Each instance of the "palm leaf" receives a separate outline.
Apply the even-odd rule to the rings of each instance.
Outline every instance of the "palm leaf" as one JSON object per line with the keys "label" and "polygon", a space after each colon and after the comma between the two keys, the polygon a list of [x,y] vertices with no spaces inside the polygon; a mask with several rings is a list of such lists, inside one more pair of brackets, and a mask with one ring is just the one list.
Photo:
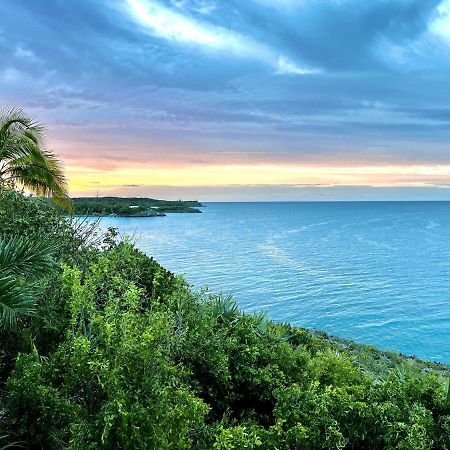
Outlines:
{"label": "palm leaf", "polygon": [[291,340],[294,336],[292,329],[290,325],[286,323],[275,323],[277,324],[273,324],[270,330],[271,335],[281,342],[287,342]]}
{"label": "palm leaf", "polygon": [[26,130],[32,132],[36,138],[42,138],[44,130],[43,127],[31,118],[19,107],[12,107],[8,108],[3,108],[0,112],[0,137],[8,133],[19,133]]}
{"label": "palm leaf", "polygon": [[[55,203],[70,211],[72,210],[72,204],[67,192],[65,177],[59,162],[54,156],[47,152],[34,150],[27,155],[21,156],[13,160],[5,172],[9,178],[15,180],[23,186],[33,191],[39,195],[52,196]],[[34,147],[34,144],[28,147]]]}
{"label": "palm leaf", "polygon": [[57,251],[58,245],[53,241],[46,239],[32,241],[28,238],[15,236],[6,240],[0,237],[0,274],[12,274],[18,277],[37,277],[46,272],[51,272],[55,266],[55,261],[52,255]]}
{"label": "palm leaf", "polygon": [[66,188],[66,182],[63,170],[59,161],[53,154],[40,148],[33,141],[21,142],[18,139],[17,145],[11,146],[14,148],[8,156],[12,156],[5,173],[12,175],[23,183],[27,182],[28,178],[38,178],[49,185],[49,189],[57,187],[64,192]]}
{"label": "palm leaf", "polygon": [[21,317],[34,314],[36,307],[36,298],[35,293],[31,286],[25,286],[12,276],[2,276],[0,279],[0,327],[9,329],[13,328]]}
{"label": "palm leaf", "polygon": [[269,321],[265,312],[257,312],[259,313],[254,313],[252,317],[253,327],[256,333],[260,336],[261,336],[267,333],[269,325]]}
{"label": "palm leaf", "polygon": [[2,160],[7,160],[11,162],[18,158],[31,156],[38,159],[43,151],[37,138],[30,132],[25,132],[20,135],[8,135],[6,140],[2,143],[1,156]]}
{"label": "palm leaf", "polygon": [[13,328],[21,317],[33,314],[36,309],[37,294],[39,286],[32,281],[43,275],[53,271],[56,265],[52,255],[57,248],[56,244],[49,240],[34,240],[21,236],[17,236],[7,239],[0,238],[0,328]]}
{"label": "palm leaf", "polygon": [[9,108],[0,113],[0,184],[18,184],[38,194],[53,197],[55,203],[72,212],[72,206],[68,195],[66,181],[61,163],[52,152],[45,150],[43,143],[43,128],[30,118],[19,108]]}
{"label": "palm leaf", "polygon": [[212,300],[212,314],[216,319],[220,319],[226,322],[232,322],[238,319],[240,315],[240,312],[236,303],[231,295],[225,296],[221,294],[213,297]]}

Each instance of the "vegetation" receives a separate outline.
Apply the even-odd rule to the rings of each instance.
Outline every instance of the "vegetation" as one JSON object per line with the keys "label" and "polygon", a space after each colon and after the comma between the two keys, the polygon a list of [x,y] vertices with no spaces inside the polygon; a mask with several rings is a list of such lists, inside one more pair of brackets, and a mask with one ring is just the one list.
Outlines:
{"label": "vegetation", "polygon": [[[16,441],[24,448],[69,449],[280,449],[450,449],[450,395],[448,387],[449,368],[399,356],[288,325],[271,323],[263,314],[246,315],[239,310],[232,298],[195,291],[180,277],[175,276],[118,235],[113,229],[101,236],[88,222],[68,221],[50,203],[11,191],[3,191],[0,196],[0,234],[2,238],[1,264],[15,277],[17,289],[27,288],[21,277],[35,277],[38,271],[20,273],[11,267],[27,268],[15,254],[41,255],[43,266],[38,278],[39,289],[32,292],[34,315],[19,315],[9,328],[0,329],[0,448]],[[58,242],[57,249],[45,244],[37,249],[28,244],[29,242]]]}
{"label": "vegetation", "polygon": [[174,205],[172,206],[168,206],[158,207],[154,208],[158,211],[168,213],[199,213],[203,212],[200,209],[189,206],[183,205]]}
{"label": "vegetation", "polygon": [[9,328],[14,327],[21,316],[29,315],[35,312],[38,285],[34,281],[40,277],[41,273],[49,273],[54,269],[55,263],[52,256],[55,246],[55,242],[40,239],[32,240],[27,237],[14,236],[8,239],[0,238],[0,327]]}
{"label": "vegetation", "polygon": [[196,201],[171,201],[137,197],[131,198],[109,197],[82,197],[78,198],[73,198],[74,212],[78,215],[94,215],[103,216],[112,215],[130,217],[164,216],[167,213],[201,213],[200,209],[203,205]]}
{"label": "vegetation", "polygon": [[39,195],[51,196],[56,204],[70,210],[71,204],[67,194],[65,177],[60,163],[53,153],[45,149],[43,143],[43,128],[17,107],[0,111],[0,189],[6,186],[13,187],[19,185],[34,192]]}

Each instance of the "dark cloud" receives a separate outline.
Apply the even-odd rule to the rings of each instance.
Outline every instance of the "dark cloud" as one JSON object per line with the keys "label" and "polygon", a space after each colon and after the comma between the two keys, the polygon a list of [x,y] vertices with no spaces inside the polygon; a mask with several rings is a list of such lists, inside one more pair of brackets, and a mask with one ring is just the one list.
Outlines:
{"label": "dark cloud", "polygon": [[380,65],[379,57],[376,53],[377,45],[383,40],[400,45],[407,44],[427,31],[430,22],[436,15],[436,7],[443,1],[437,0],[312,0],[297,2],[297,7],[282,9],[282,2],[274,2],[273,8],[263,7],[260,2],[231,0],[226,2],[215,2],[216,8],[211,18],[217,25],[229,24],[235,31],[247,30],[250,34],[288,52],[290,56],[333,70],[366,69]]}

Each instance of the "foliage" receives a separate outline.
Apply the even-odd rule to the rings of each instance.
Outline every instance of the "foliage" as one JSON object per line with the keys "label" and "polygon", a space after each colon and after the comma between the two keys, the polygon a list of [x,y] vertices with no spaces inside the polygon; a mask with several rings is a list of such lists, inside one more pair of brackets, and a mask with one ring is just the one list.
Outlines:
{"label": "foliage", "polygon": [[11,108],[0,111],[0,187],[20,185],[38,194],[51,196],[56,203],[70,210],[71,203],[67,193],[65,177],[60,163],[53,153],[45,149],[43,143],[43,128],[27,115],[19,108]]}
{"label": "foliage", "polygon": [[138,216],[159,215],[163,216],[165,212],[184,213],[197,213],[202,212],[197,208],[204,205],[196,201],[171,201],[136,197],[132,198],[110,197],[81,197],[79,198],[73,198],[74,212],[79,215],[99,215]]}
{"label": "foliage", "polygon": [[[104,237],[76,247],[64,244],[73,231],[70,223],[58,221],[55,211],[36,199],[17,199],[24,212],[24,223],[18,225],[26,236],[33,235],[36,226],[60,240],[65,250],[58,253],[61,270],[48,278],[48,287],[39,299],[37,313],[23,330],[0,335],[6,351],[3,357],[0,348],[0,381],[0,427],[11,441],[24,441],[29,448],[68,449],[251,449],[278,450],[303,449],[450,449],[450,404],[447,386],[447,368],[407,359],[284,324],[273,323],[263,314],[248,315],[241,312],[231,297],[193,291],[182,278],[173,275],[112,230]],[[43,208],[38,221],[24,211]]]}
{"label": "foliage", "polygon": [[55,267],[55,262],[52,256],[57,245],[54,241],[42,240],[32,240],[28,237],[12,237],[5,239],[0,236],[0,328],[12,328],[16,325],[19,318],[34,313],[36,308],[38,284],[34,281],[40,278],[42,273],[47,274],[52,272]]}
{"label": "foliage", "polygon": [[98,230],[98,223],[94,221],[89,221],[85,218],[69,218],[62,215],[61,210],[45,199],[25,196],[21,193],[11,189],[0,189],[0,235],[4,237],[17,236],[27,236],[34,240],[45,240],[57,243],[57,255],[61,258],[67,260],[79,260],[85,251],[97,247],[103,238]]}
{"label": "foliage", "polygon": [[198,208],[195,208],[191,206],[188,206],[184,204],[179,205],[161,206],[155,208],[157,211],[165,213],[199,213],[203,212]]}
{"label": "foliage", "polygon": [[[159,268],[154,264],[153,285],[147,289],[137,286],[131,279],[138,280],[141,274],[123,265],[123,272],[116,272],[111,276],[111,264],[121,264],[136,253],[129,244],[124,244],[91,266],[85,275],[79,269],[66,267],[62,275],[62,289],[66,292],[68,301],[69,328],[65,342],[43,362],[21,358],[8,387],[11,393],[9,407],[14,413],[17,428],[25,435],[27,442],[41,443],[57,448],[59,441],[73,448],[110,448],[117,444],[120,448],[189,448],[188,432],[196,425],[200,424],[208,408],[188,385],[186,372],[170,360],[170,349],[174,345],[173,319],[167,311],[155,309],[152,313],[146,305],[148,301],[158,300],[159,292],[157,285]],[[47,435],[49,427],[54,432]]]}
{"label": "foliage", "polygon": [[[69,219],[64,217],[59,209],[45,199],[25,196],[18,191],[0,189],[0,235],[6,241],[18,236],[36,244],[45,240],[53,249],[53,257],[59,265],[60,261],[73,262],[83,268],[91,259],[97,257],[98,248],[113,245],[117,236],[109,232],[104,238],[96,229],[96,223],[82,219]],[[63,313],[65,300],[62,295],[58,278],[58,270],[47,272],[42,272],[39,283],[35,284],[30,301],[35,312],[32,318],[27,318],[22,315],[21,326],[14,330],[0,329],[0,386],[4,383],[6,375],[13,365],[18,352],[29,351],[36,345],[43,352],[56,347],[63,337],[67,320]]]}
{"label": "foliage", "polygon": [[40,198],[27,197],[20,193],[14,190],[1,189],[0,192],[0,231],[3,236],[17,235],[21,235],[25,234],[31,236],[47,235],[60,237],[63,230],[68,230],[67,224],[61,213],[48,202]]}

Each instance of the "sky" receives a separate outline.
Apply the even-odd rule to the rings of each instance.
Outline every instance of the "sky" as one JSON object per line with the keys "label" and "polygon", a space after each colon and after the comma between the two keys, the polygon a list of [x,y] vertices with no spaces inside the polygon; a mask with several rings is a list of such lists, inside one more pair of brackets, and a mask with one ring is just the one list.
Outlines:
{"label": "sky", "polygon": [[64,162],[71,195],[114,195],[211,200],[394,200],[411,199],[450,200],[450,0],[1,0],[0,11],[0,105],[18,105],[47,127],[47,145]]}

